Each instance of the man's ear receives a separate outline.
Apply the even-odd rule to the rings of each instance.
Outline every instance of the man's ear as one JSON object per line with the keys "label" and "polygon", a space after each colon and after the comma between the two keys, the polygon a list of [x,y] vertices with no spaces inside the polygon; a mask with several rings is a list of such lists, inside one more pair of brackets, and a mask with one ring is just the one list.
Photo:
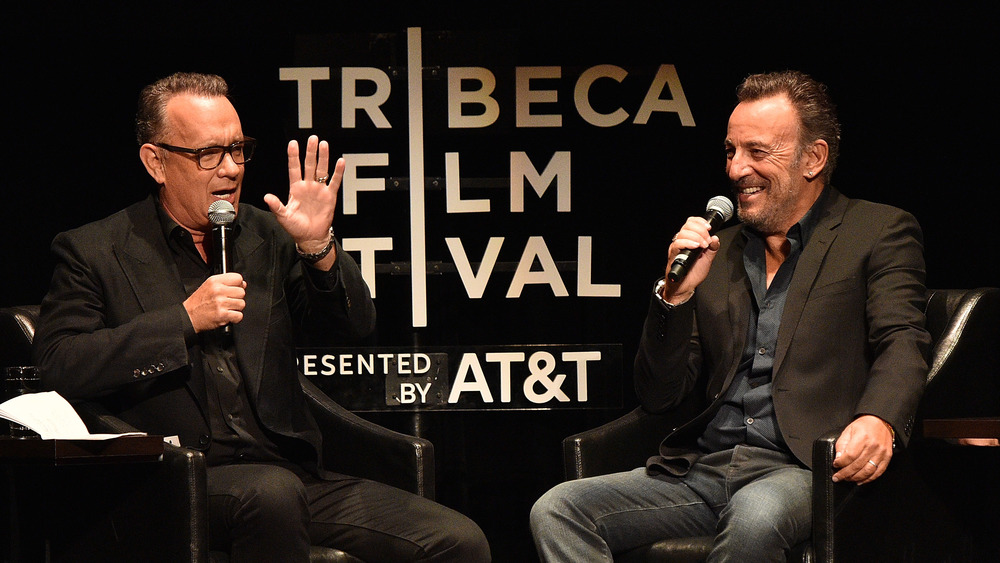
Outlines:
{"label": "man's ear", "polygon": [[150,143],[144,143],[139,150],[139,157],[149,174],[157,184],[161,185],[165,183],[165,174],[162,160],[156,146]]}
{"label": "man's ear", "polygon": [[808,146],[803,153],[803,173],[809,178],[821,177],[829,156],[829,147],[826,141],[822,139],[817,139]]}

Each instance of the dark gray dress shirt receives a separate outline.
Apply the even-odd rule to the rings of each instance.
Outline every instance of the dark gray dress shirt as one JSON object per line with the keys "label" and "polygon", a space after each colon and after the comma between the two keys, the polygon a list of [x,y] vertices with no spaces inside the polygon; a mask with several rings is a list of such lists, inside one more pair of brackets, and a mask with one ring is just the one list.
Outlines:
{"label": "dark gray dress shirt", "polygon": [[752,306],[748,326],[747,343],[734,379],[723,398],[723,404],[698,441],[699,448],[705,452],[721,451],[742,444],[787,452],[774,411],[771,380],[779,326],[789,287],[796,264],[816,225],[818,218],[815,210],[822,207],[826,189],[809,211],[785,234],[791,249],[768,287],[767,278],[764,237],[751,228],[744,228],[743,235],[747,240],[744,252],[744,266],[752,288]]}

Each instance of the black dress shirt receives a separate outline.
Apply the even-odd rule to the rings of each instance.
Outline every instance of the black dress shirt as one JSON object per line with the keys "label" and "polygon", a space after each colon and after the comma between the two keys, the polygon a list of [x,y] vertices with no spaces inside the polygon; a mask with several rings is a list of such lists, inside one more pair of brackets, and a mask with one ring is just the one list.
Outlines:
{"label": "black dress shirt", "polygon": [[[266,431],[252,405],[245,380],[240,369],[236,349],[231,339],[218,330],[196,333],[191,325],[185,337],[194,372],[200,372],[205,383],[211,434],[209,446],[205,452],[207,465],[212,466],[236,463],[269,463],[283,466],[298,471],[298,466],[288,461],[279,444],[281,437]],[[171,253],[188,296],[195,292],[213,272],[213,268],[200,255],[189,232],[175,222],[158,202],[158,216]],[[336,284],[335,267],[329,274],[306,267],[318,288],[329,288]],[[240,228],[238,219],[233,223],[235,239],[239,237]],[[240,330],[236,324],[232,330]]]}

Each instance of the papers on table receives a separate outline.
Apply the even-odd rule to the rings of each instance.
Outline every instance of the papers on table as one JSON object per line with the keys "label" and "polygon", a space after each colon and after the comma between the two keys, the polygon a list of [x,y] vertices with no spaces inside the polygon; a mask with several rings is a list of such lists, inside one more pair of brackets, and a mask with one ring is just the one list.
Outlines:
{"label": "papers on table", "polygon": [[70,404],[55,391],[44,392],[23,394],[8,400],[0,405],[0,417],[29,428],[39,434],[42,439],[82,440],[104,440],[131,435],[146,435],[141,432],[119,434],[91,434],[82,420]]}

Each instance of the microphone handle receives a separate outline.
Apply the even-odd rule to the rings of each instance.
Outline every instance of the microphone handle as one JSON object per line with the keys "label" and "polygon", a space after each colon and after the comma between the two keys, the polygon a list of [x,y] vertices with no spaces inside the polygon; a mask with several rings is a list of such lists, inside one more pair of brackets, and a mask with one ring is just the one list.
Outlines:
{"label": "microphone handle", "polygon": [[[231,250],[232,239],[231,234],[232,228],[227,225],[215,225],[212,229],[214,257],[213,260],[213,271],[217,274],[223,274],[232,271],[232,248]],[[225,336],[231,336],[232,332],[232,325],[227,323],[218,330]]]}
{"label": "microphone handle", "polygon": [[212,228],[214,257],[213,262],[213,271],[217,274],[227,273],[232,271],[232,251],[231,246],[232,242],[231,235],[232,228],[227,225],[217,225]]}
{"label": "microphone handle", "polygon": [[681,251],[675,258],[668,273],[668,279],[672,282],[679,282],[688,274],[688,264],[693,262],[701,255],[701,248],[695,249],[686,249]]}

